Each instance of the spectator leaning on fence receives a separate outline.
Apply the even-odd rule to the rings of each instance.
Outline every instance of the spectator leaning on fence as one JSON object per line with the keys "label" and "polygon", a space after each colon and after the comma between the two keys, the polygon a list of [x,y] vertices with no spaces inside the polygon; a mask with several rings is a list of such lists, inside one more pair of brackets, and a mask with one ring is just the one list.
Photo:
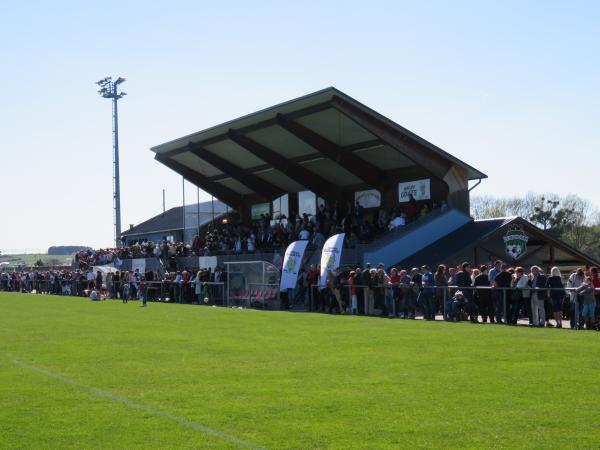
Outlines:
{"label": "spectator leaning on fence", "polygon": [[576,291],[583,306],[581,314],[582,317],[585,322],[586,329],[593,329],[595,325],[593,325],[595,314],[596,303],[593,284],[591,276],[586,276],[581,284]]}
{"label": "spectator leaning on fence", "polygon": [[495,313],[491,290],[489,289],[490,283],[488,273],[488,269],[486,265],[481,265],[480,272],[474,280],[473,286],[481,288],[476,290],[476,299],[480,314],[481,314],[483,323],[487,323],[488,317],[490,323],[494,323],[494,317]]}
{"label": "spectator leaning on fence", "polygon": [[542,272],[540,267],[534,265],[531,268],[531,272],[529,278],[529,284],[532,289],[530,297],[531,305],[532,322],[531,325],[543,327],[546,323],[545,298],[546,293],[545,288],[547,281],[547,277]]}
{"label": "spectator leaning on fence", "polygon": [[570,275],[567,282],[567,288],[575,289],[570,291],[570,318],[571,316],[570,324],[571,328],[579,328],[579,323],[583,306],[576,289],[579,288],[583,283],[585,275],[583,269],[579,269]]}

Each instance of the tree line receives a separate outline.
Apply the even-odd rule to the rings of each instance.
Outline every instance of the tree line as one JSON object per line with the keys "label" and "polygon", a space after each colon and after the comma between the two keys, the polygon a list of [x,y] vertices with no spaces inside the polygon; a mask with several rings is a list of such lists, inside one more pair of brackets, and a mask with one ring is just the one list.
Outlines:
{"label": "tree line", "polygon": [[554,237],[559,239],[595,259],[600,259],[600,212],[587,200],[575,195],[560,196],[552,193],[541,194],[537,193],[528,193],[522,197],[473,196],[471,200],[471,215],[476,219],[485,219],[497,217],[520,216],[530,221]]}
{"label": "tree line", "polygon": [[72,255],[80,251],[90,249],[86,246],[52,246],[48,248],[47,255]]}

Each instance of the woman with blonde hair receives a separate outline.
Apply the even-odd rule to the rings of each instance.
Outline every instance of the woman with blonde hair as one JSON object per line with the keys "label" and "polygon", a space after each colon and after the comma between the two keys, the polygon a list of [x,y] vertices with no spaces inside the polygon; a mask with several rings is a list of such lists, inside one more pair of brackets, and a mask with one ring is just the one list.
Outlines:
{"label": "woman with blonde hair", "polygon": [[562,307],[565,296],[564,286],[561,273],[558,267],[553,267],[551,270],[551,275],[548,279],[545,287],[549,289],[549,295],[551,300],[554,319],[555,319],[557,328],[562,328]]}

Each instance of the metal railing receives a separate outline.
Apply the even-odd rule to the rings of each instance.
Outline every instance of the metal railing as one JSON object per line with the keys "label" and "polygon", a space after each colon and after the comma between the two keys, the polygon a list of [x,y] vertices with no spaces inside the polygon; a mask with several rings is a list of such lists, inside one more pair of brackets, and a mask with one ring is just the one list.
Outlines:
{"label": "metal railing", "polygon": [[[263,309],[278,309],[283,306],[304,306],[304,310],[407,318],[413,319],[421,315],[424,319],[435,320],[440,318],[451,321],[482,318],[509,325],[517,324],[519,319],[537,317],[533,324],[551,318],[548,307],[554,312],[560,305],[560,318],[570,320],[571,328],[581,328],[583,303],[575,287],[553,288],[528,288],[473,286],[440,286],[424,287],[401,283],[381,285],[343,285],[331,287],[307,286],[301,289],[291,290],[280,296],[278,284],[248,284],[246,288],[227,288],[226,283],[204,282],[177,282],[170,280],[135,282],[114,282],[97,287],[95,280],[74,280],[55,278],[51,280],[4,277],[0,280],[0,291],[21,292],[36,294],[90,297],[91,291],[96,290],[100,299],[159,301],[173,303],[206,304],[231,307],[247,307]],[[455,293],[459,290],[463,292],[463,298],[456,298]],[[600,289],[595,289],[595,295],[600,295]],[[534,306],[540,309],[533,312]]]}
{"label": "metal railing", "polygon": [[[558,292],[554,299],[559,300],[561,308],[561,318],[567,316],[573,328],[579,328],[581,324],[581,312],[584,305],[577,293],[577,288],[527,288],[475,286],[440,286],[424,287],[400,283],[374,286],[342,284],[339,288],[308,286],[307,290],[306,311],[336,312],[366,315],[378,315],[413,319],[419,316],[429,320],[436,320],[440,315],[443,320],[463,320],[467,317],[474,321],[479,316],[489,321],[513,325],[523,318],[538,315],[534,323],[551,319],[554,311],[551,292]],[[531,304],[532,299],[539,303],[539,310],[533,314]],[[455,292],[460,290],[464,294],[461,300],[454,297]],[[600,296],[600,289],[595,289],[595,294]]]}

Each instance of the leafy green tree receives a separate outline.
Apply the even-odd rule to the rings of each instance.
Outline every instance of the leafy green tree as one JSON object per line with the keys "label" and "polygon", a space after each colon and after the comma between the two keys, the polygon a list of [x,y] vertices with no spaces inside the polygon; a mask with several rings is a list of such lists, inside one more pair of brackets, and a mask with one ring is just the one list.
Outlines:
{"label": "leafy green tree", "polygon": [[545,231],[555,223],[555,217],[560,201],[556,200],[547,199],[543,196],[541,196],[538,204],[534,208],[534,213],[530,215],[528,219],[534,223],[539,224]]}

